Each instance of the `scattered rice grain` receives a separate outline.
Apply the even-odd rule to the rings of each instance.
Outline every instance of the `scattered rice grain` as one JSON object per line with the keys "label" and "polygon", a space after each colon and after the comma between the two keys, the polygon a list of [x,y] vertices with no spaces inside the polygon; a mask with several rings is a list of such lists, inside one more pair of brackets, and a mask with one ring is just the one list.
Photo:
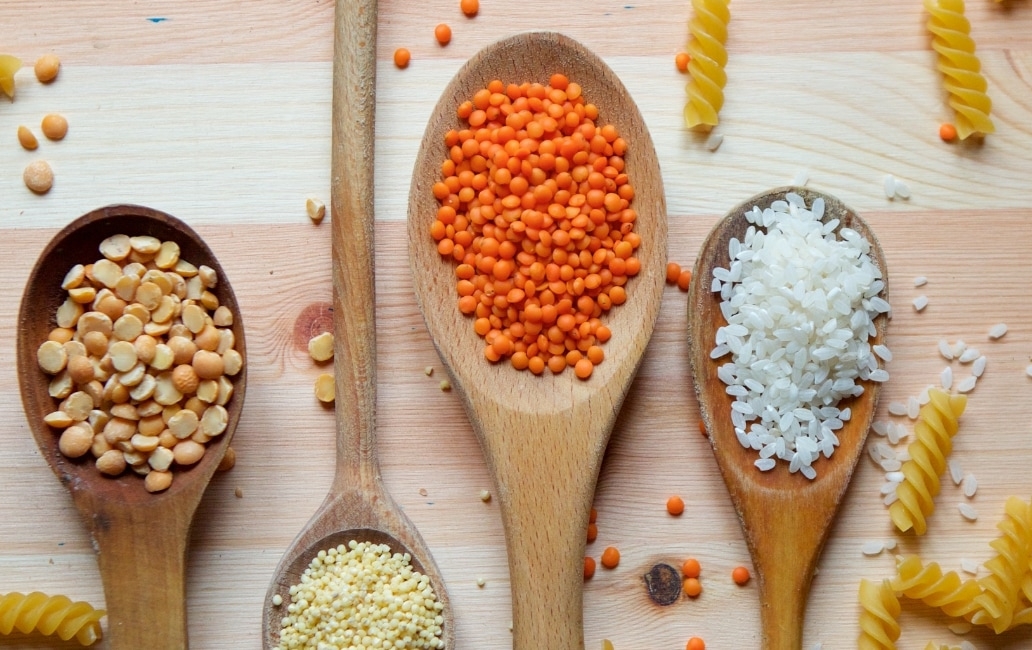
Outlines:
{"label": "scattered rice grain", "polygon": [[872,346],[872,351],[881,359],[886,362],[891,362],[893,357],[891,350],[886,346],[882,344],[879,344]]}
{"label": "scattered rice grain", "polygon": [[886,197],[891,200],[895,197],[896,189],[896,181],[893,175],[889,174],[883,178],[883,190]]}
{"label": "scattered rice grain", "polygon": [[880,554],[884,549],[884,543],[880,541],[868,541],[863,544],[861,548],[863,555],[868,556],[875,556]]}
{"label": "scattered rice grain", "polygon": [[953,376],[951,367],[947,366],[940,374],[940,382],[943,389],[947,391],[951,390],[953,383]]}
{"label": "scattered rice grain", "polygon": [[915,288],[924,286],[928,281],[926,276],[917,276],[914,280],[914,286]]}
{"label": "scattered rice grain", "polygon": [[910,396],[907,401],[906,414],[909,419],[914,420],[918,418],[920,410],[920,404],[916,396]]}
{"label": "scattered rice grain", "polygon": [[798,171],[795,175],[793,179],[793,185],[798,187],[802,187],[806,185],[809,179],[809,174],[808,170],[803,169]]}
{"label": "scattered rice grain", "polygon": [[958,357],[958,361],[963,364],[970,363],[976,360],[980,355],[981,357],[979,350],[976,348],[968,348]]}
{"label": "scattered rice grain", "polygon": [[979,570],[979,564],[977,561],[965,558],[960,559],[960,566],[962,571],[971,575],[977,575]]}
{"label": "scattered rice grain", "polygon": [[948,468],[951,479],[955,485],[960,485],[963,478],[963,471],[959,461],[955,458],[950,458],[948,461]]}
{"label": "scattered rice grain", "polygon": [[963,493],[966,497],[971,498],[976,494],[978,487],[978,483],[976,477],[969,472],[964,478],[962,482],[962,489]]}
{"label": "scattered rice grain", "polygon": [[946,339],[941,339],[938,344],[938,349],[941,356],[945,359],[951,361],[954,357],[952,349],[949,343]]}
{"label": "scattered rice grain", "polygon": [[952,349],[954,358],[958,358],[966,351],[967,347],[966,343],[962,339],[958,339],[955,343]]}
{"label": "scattered rice grain", "polygon": [[913,300],[913,306],[915,310],[919,312],[926,308],[928,304],[928,297],[922,294]]}
{"label": "scattered rice grain", "polygon": [[988,337],[993,340],[999,339],[1007,333],[1007,325],[1004,323],[999,323],[991,327],[988,333]]}
{"label": "scattered rice grain", "polygon": [[719,149],[724,139],[723,133],[715,132],[711,133],[706,142],[705,146],[709,151],[714,152]]}
{"label": "scattered rice grain", "polygon": [[977,520],[978,516],[977,510],[972,506],[966,502],[962,502],[958,504],[958,509],[963,517],[969,521],[973,521]]}
{"label": "scattered rice grain", "polygon": [[[986,357],[984,355],[977,358],[974,362],[972,366],[972,375],[980,378],[984,372],[986,367],[987,361]],[[1032,372],[1029,372],[1030,376],[1032,376]]]}
{"label": "scattered rice grain", "polygon": [[909,199],[911,195],[910,189],[908,185],[904,182],[898,179],[895,179],[894,195],[898,197],[904,199]]}
{"label": "scattered rice grain", "polygon": [[952,623],[947,628],[953,633],[959,635],[963,635],[969,633],[972,629],[972,624],[966,621],[960,621]]}
{"label": "scattered rice grain", "polygon": [[903,416],[907,414],[907,404],[900,402],[891,402],[888,407],[888,411],[890,415]]}
{"label": "scattered rice grain", "polygon": [[958,393],[968,393],[974,389],[976,385],[977,379],[973,374],[961,380],[957,384],[956,389]]}

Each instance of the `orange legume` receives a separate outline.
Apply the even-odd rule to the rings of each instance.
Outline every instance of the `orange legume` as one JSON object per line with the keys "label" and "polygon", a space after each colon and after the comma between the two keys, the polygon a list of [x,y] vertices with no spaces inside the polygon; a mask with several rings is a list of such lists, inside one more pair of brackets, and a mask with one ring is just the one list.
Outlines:
{"label": "orange legume", "polygon": [[689,54],[685,52],[680,52],[675,55],[675,65],[678,71],[682,72],[686,72],[688,68],[691,58]]}
{"label": "orange legume", "polygon": [[595,572],[596,568],[596,564],[595,560],[591,557],[586,556],[584,559],[584,563],[583,574],[585,580],[591,579]]}
{"label": "orange legume", "polygon": [[597,512],[596,508],[592,507],[590,510],[589,517],[589,522],[594,524],[597,520]]}
{"label": "orange legume", "polygon": [[676,495],[668,498],[666,504],[666,508],[669,514],[673,516],[680,516],[684,511],[684,502],[682,498]]}
{"label": "orange legume", "polygon": [[588,543],[594,542],[597,538],[598,530],[596,522],[589,522],[587,529],[587,536],[586,538]]}
{"label": "orange legume", "polygon": [[678,287],[681,291],[687,291],[690,285],[692,275],[691,271],[687,270],[682,270],[677,279],[677,283]]}
{"label": "orange legume", "polygon": [[738,566],[733,569],[732,576],[733,581],[738,585],[744,585],[748,583],[751,577],[749,569],[743,566]]}
{"label": "orange legume", "polygon": [[452,35],[452,31],[449,25],[442,23],[436,26],[434,33],[436,39],[440,45],[445,45],[450,42]]}
{"label": "orange legume", "polygon": [[686,595],[691,598],[696,598],[701,594],[702,590],[701,582],[696,578],[686,578],[683,582],[683,590]]}
{"label": "orange legume", "polygon": [[479,8],[479,0],[461,0],[460,4],[461,12],[468,17],[472,17],[478,14]]}
{"label": "orange legume", "polygon": [[403,69],[407,67],[411,59],[411,54],[409,50],[405,48],[399,48],[394,51],[393,59],[396,67]]}
{"label": "orange legume", "polygon": [[[681,273],[681,266],[675,262],[668,262],[666,269],[666,279],[667,283],[672,284],[676,283]],[[435,196],[438,194],[435,188]]]}
{"label": "orange legume", "polygon": [[948,123],[942,123],[939,128],[939,135],[942,140],[946,142],[951,142],[955,140],[958,134],[955,125]]}
{"label": "orange legume", "polygon": [[706,645],[703,639],[699,637],[691,637],[688,641],[686,645],[686,650],[705,650]]}
{"label": "orange legume", "polygon": [[627,145],[614,126],[597,124],[598,109],[583,98],[580,86],[558,73],[547,84],[492,81],[458,106],[456,115],[470,126],[446,133],[447,159],[441,164],[442,177],[431,189],[441,208],[430,230],[442,257],[455,259],[458,309],[472,318],[475,332],[485,339],[485,358],[493,362],[508,359],[514,368],[540,374],[547,368],[557,375],[570,367],[576,376],[586,380],[606,357],[601,346],[613,336],[601,321],[609,310],[628,301],[628,280],[641,272],[640,237],[634,230],[637,213],[631,205],[635,189],[629,184],[624,162]]}
{"label": "orange legume", "polygon": [[686,559],[682,566],[682,575],[686,578],[698,578],[701,573],[701,566],[697,559],[693,558]]}
{"label": "orange legume", "polygon": [[612,569],[619,565],[620,557],[620,552],[614,547],[607,547],[603,552],[601,556],[601,563],[604,568]]}

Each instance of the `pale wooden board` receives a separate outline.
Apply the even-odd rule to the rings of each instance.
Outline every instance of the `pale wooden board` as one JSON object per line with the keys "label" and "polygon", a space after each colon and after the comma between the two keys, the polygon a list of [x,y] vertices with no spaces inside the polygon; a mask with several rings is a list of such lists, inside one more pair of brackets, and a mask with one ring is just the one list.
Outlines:
{"label": "pale wooden board", "polygon": [[[868,539],[890,539],[955,569],[963,557],[984,562],[1007,494],[1031,495],[1032,380],[1022,374],[1032,352],[1032,306],[1027,297],[1027,259],[1032,249],[1032,46],[1032,4],[969,2],[970,17],[993,95],[998,133],[980,146],[942,144],[935,135],[938,122],[948,118],[918,3],[735,2],[722,147],[715,154],[680,126],[685,78],[672,69],[672,55],[685,43],[689,3],[567,3],[560,12],[550,5],[482,3],[481,16],[469,22],[451,1],[381,2],[377,128],[378,295],[381,456],[385,483],[424,535],[449,583],[461,648],[509,648],[509,596],[504,541],[496,505],[478,499],[491,483],[456,395],[438,389],[443,374],[413,299],[403,237],[409,175],[426,117],[451,74],[482,45],[520,29],[559,28],[596,49],[623,79],[642,109],[661,158],[670,217],[670,258],[687,267],[711,224],[731,205],[808,169],[812,185],[836,194],[861,212],[883,242],[892,276],[891,378],[880,411],[935,382],[945,362],[935,354],[938,338],[963,339],[989,355],[989,368],[970,400],[955,456],[980,479],[977,523],[963,522],[956,510],[960,491],[947,482],[926,540],[896,537],[878,495],[882,473],[864,457],[814,582],[805,639],[831,649],[855,646],[858,579],[891,576],[892,557],[863,558],[859,547]],[[195,648],[259,647],[260,603],[279,555],[321,500],[332,477],[332,416],[313,399],[310,385],[319,371],[294,333],[304,308],[330,300],[328,227],[308,224],[303,199],[328,196],[331,2],[265,2],[237,4],[197,1],[159,10],[105,0],[46,13],[27,1],[0,5],[0,24],[21,26],[1,47],[29,61],[51,49],[64,57],[65,69],[56,84],[41,87],[23,70],[16,102],[0,101],[0,329],[0,495],[0,592],[38,589],[104,603],[89,541],[68,498],[35,449],[21,410],[13,356],[17,307],[33,259],[57,228],[93,207],[128,200],[168,211],[196,226],[222,260],[239,296],[248,333],[250,373],[248,403],[236,439],[238,468],[216,477],[198,513],[188,577],[191,642]],[[684,294],[668,288],[652,344],[614,432],[596,491],[600,534],[589,554],[616,544],[625,558],[616,571],[600,571],[584,590],[587,647],[610,637],[618,648],[679,648],[695,633],[715,648],[755,647],[759,629],[755,587],[735,588],[726,575],[748,559],[738,524],[703,436],[687,367]],[[657,560],[677,564],[690,554],[703,562],[705,595],[658,609],[645,596],[640,576]],[[56,109],[70,118],[70,136],[30,154],[16,147],[14,129]],[[951,639],[943,621],[922,607],[905,608],[903,649]],[[58,181],[50,195],[34,197],[21,184],[21,168],[38,155],[53,163]],[[1021,648],[1032,638],[1026,629],[999,639],[973,632],[978,648]],[[914,193],[909,201],[887,201],[880,186],[886,172],[906,180]],[[416,59],[406,72],[393,69],[388,57],[400,45],[412,48]],[[432,26],[443,20],[453,25],[454,42],[445,49],[432,42]],[[684,517],[670,518],[662,505],[675,492],[689,501]],[[19,637],[4,647],[52,648],[52,641]],[[1011,326],[1005,339],[989,343],[985,334],[995,321]],[[927,293],[930,307],[916,315],[909,301]],[[930,277],[926,288],[912,288],[917,274]]]}

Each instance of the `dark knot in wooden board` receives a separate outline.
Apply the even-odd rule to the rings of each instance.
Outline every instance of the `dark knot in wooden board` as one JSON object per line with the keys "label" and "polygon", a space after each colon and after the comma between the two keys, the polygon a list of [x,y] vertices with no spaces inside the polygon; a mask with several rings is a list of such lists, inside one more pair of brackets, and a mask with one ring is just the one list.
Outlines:
{"label": "dark knot in wooden board", "polygon": [[674,604],[680,597],[682,587],[681,576],[678,570],[668,564],[657,563],[643,576],[647,592],[651,600],[662,607]]}

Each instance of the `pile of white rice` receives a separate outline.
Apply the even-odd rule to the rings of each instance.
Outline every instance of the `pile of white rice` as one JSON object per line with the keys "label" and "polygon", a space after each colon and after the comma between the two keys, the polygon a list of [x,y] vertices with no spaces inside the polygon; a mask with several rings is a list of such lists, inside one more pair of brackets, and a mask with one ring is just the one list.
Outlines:
{"label": "pile of white rice", "polygon": [[789,470],[813,479],[817,476],[813,464],[821,456],[830,457],[839,443],[836,433],[850,417],[850,410],[837,408],[841,399],[863,394],[862,380],[885,382],[889,375],[879,364],[892,356],[882,345],[874,352],[868,340],[876,334],[874,318],[890,309],[888,302],[878,295],[883,289],[882,273],[869,256],[870,243],[854,230],[840,226],[836,218],[823,223],[824,201],[818,197],[809,210],[800,195],[792,193],[763,210],[755,207],[745,215],[750,224],[743,242],[733,238],[729,245],[729,267],[714,269],[711,289],[721,295],[721,309],[728,324],[718,329],[711,358],[731,357],[717,372],[733,399],[732,420],[739,442],[759,453],[755,465],[764,472],[776,466],[776,458],[789,463]]}

